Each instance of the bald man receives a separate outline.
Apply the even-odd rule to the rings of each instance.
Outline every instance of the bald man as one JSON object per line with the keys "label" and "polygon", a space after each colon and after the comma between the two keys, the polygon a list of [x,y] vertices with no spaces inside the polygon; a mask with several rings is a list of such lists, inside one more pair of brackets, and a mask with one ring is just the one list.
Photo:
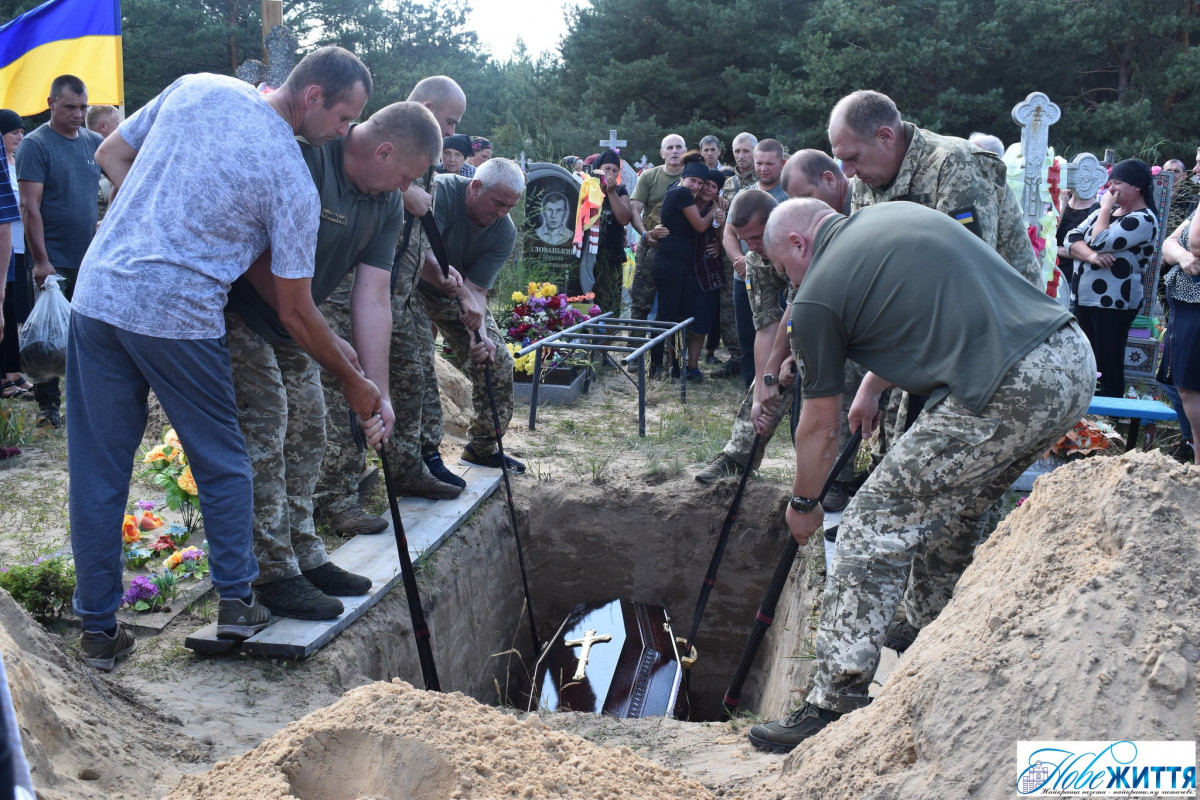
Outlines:
{"label": "bald man", "polygon": [[886,629],[902,598],[910,620],[925,625],[929,608],[942,606],[970,559],[981,532],[981,515],[1029,465],[1085,414],[1091,398],[1095,364],[1088,341],[1068,311],[1006,265],[994,250],[946,215],[912,203],[886,203],[859,211],[848,218],[812,198],[784,202],[769,218],[763,241],[772,261],[797,289],[791,312],[791,345],[805,367],[800,388],[804,402],[795,436],[795,475],[785,521],[802,547],[823,524],[823,512],[816,499],[836,457],[845,359],[852,358],[869,370],[851,408],[850,427],[868,437],[878,422],[880,392],[893,385],[930,397],[923,414],[886,456],[845,510],[823,599],[816,641],[817,673],[805,705],[784,719],[754,726],[747,735],[758,748],[786,753],[840,717],[866,705]]}
{"label": "bald man", "polygon": [[639,177],[630,201],[634,213],[631,222],[641,237],[635,252],[635,270],[631,291],[631,315],[633,319],[647,320],[656,296],[656,287],[652,272],[654,253],[658,243],[666,234],[666,228],[661,225],[661,206],[667,190],[679,181],[682,171],[682,157],[687,146],[682,136],[672,133],[662,139],[660,153],[663,163],[645,170]]}

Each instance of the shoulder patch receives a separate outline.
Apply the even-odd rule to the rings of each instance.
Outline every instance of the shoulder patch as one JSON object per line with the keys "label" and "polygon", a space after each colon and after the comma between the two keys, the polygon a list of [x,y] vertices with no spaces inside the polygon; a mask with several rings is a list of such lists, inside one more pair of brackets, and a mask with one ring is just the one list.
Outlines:
{"label": "shoulder patch", "polygon": [[982,232],[975,206],[971,205],[951,212],[951,216],[959,222],[978,237],[982,238]]}

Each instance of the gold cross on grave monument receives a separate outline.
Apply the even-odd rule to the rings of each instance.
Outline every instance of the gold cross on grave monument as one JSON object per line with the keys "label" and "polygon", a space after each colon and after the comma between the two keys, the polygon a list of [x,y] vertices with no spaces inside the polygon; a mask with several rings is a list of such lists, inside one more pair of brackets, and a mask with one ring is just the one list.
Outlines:
{"label": "gold cross on grave monument", "polygon": [[582,638],[573,640],[564,640],[564,645],[568,647],[582,646],[582,649],[579,656],[577,669],[572,679],[577,681],[586,679],[586,668],[591,647],[594,643],[611,641],[611,635],[607,634],[597,635],[597,630],[586,630]]}

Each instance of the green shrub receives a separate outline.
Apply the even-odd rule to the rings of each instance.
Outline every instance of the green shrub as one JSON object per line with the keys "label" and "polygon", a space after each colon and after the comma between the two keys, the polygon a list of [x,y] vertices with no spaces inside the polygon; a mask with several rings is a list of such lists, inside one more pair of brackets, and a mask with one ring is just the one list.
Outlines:
{"label": "green shrub", "polygon": [[74,565],[64,556],[44,556],[27,565],[15,566],[0,570],[0,585],[37,620],[43,624],[48,624],[69,609],[76,582]]}

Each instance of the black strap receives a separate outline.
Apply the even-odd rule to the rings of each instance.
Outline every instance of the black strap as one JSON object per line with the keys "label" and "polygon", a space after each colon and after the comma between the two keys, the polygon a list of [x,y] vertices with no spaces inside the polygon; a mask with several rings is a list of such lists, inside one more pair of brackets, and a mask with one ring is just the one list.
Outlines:
{"label": "black strap", "polygon": [[[393,263],[390,280],[390,295],[394,296],[400,265],[404,255],[407,251],[411,238],[411,234],[415,218],[412,214],[406,214],[406,218],[402,243],[398,249]],[[424,186],[427,191],[431,190],[435,166],[431,165],[424,176]],[[418,266],[422,258],[418,257]]]}
{"label": "black strap", "polygon": [[434,255],[442,270],[444,277],[448,278],[450,265],[444,242],[435,221],[431,215],[427,214],[421,218],[422,226]]}

